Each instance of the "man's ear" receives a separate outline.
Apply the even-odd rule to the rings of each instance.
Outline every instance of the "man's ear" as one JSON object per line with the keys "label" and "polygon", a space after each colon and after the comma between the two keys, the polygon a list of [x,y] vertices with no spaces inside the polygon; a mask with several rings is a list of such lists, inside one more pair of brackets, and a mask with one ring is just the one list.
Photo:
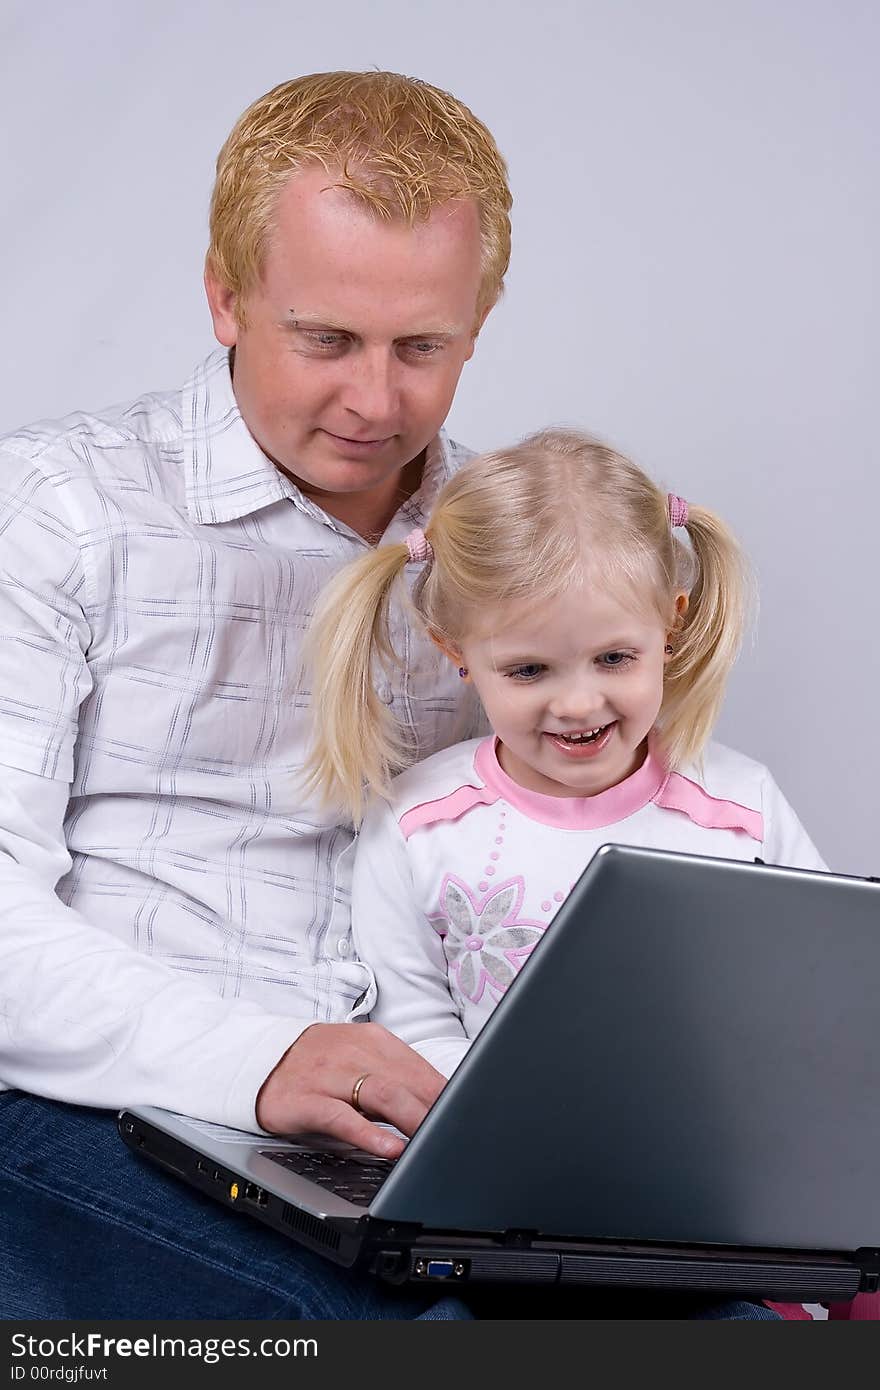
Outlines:
{"label": "man's ear", "polygon": [[473,329],[470,344],[465,357],[465,361],[470,360],[473,355],[476,345],[477,339],[488,316],[497,301],[494,301],[483,309]]}
{"label": "man's ear", "polygon": [[231,348],[236,345],[239,331],[239,322],[237,316],[238,295],[217,277],[209,259],[205,264],[204,279],[205,289],[213,324],[215,336],[222,346]]}

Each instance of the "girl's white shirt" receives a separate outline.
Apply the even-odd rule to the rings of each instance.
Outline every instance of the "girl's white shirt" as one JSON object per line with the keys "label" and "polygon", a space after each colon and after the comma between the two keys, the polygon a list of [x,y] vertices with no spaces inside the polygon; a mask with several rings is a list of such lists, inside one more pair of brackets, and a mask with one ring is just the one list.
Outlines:
{"label": "girl's white shirt", "polygon": [[709,744],[701,763],[670,773],[653,751],[625,782],[591,798],[555,798],[528,792],[507,778],[496,757],[493,737],[448,748],[409,769],[392,783],[390,802],[373,806],[359,834],[353,877],[352,927],[357,954],[370,965],[371,986],[350,1016],[373,1018],[409,1043],[446,1076],[450,1075],[540,938],[598,847],[611,842],[817,870],[827,867],[766,767],[719,744]]}

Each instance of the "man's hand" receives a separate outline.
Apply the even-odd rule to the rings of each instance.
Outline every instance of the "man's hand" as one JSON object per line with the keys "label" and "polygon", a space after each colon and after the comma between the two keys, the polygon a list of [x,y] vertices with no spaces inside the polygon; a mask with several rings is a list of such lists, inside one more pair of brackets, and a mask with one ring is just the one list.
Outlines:
{"label": "man's hand", "polygon": [[[373,1023],[312,1024],[288,1050],[260,1088],[256,1105],[256,1119],[262,1128],[272,1133],[289,1134],[312,1132],[330,1135],[381,1157],[397,1157],[404,1148],[403,1141],[379,1128],[367,1116],[390,1123],[406,1135],[412,1134],[445,1085],[445,1078],[417,1053],[382,1026]],[[356,1110],[352,1104],[354,1084],[362,1077]]]}

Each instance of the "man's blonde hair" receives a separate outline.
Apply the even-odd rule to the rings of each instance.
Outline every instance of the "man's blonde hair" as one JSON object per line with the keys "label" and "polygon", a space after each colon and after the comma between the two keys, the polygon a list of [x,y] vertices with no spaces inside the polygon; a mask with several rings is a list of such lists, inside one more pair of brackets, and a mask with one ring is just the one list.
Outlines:
{"label": "man's blonde hair", "polygon": [[402,217],[411,224],[428,217],[434,206],[455,199],[473,199],[478,209],[482,247],[482,275],[477,307],[476,327],[500,295],[510,255],[510,194],[505,163],[489,131],[460,100],[428,83],[391,72],[338,72],[307,75],[281,84],[254,102],[240,117],[219,153],[210,213],[209,267],[222,284],[235,292],[238,318],[242,323],[247,294],[259,283],[280,191],[292,172],[310,163],[323,166],[335,186],[346,188],[381,218]]}

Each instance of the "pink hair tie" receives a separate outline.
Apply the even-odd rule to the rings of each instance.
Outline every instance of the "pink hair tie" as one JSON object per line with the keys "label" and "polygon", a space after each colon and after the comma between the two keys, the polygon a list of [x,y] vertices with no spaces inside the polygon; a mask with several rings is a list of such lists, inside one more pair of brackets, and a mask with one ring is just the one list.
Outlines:
{"label": "pink hair tie", "polygon": [[430,562],[433,558],[433,550],[423,530],[416,528],[408,534],[405,539],[410,561],[417,563]]}
{"label": "pink hair tie", "polygon": [[673,528],[687,526],[689,513],[688,503],[684,498],[672,493],[667,493],[667,506],[670,525]]}

